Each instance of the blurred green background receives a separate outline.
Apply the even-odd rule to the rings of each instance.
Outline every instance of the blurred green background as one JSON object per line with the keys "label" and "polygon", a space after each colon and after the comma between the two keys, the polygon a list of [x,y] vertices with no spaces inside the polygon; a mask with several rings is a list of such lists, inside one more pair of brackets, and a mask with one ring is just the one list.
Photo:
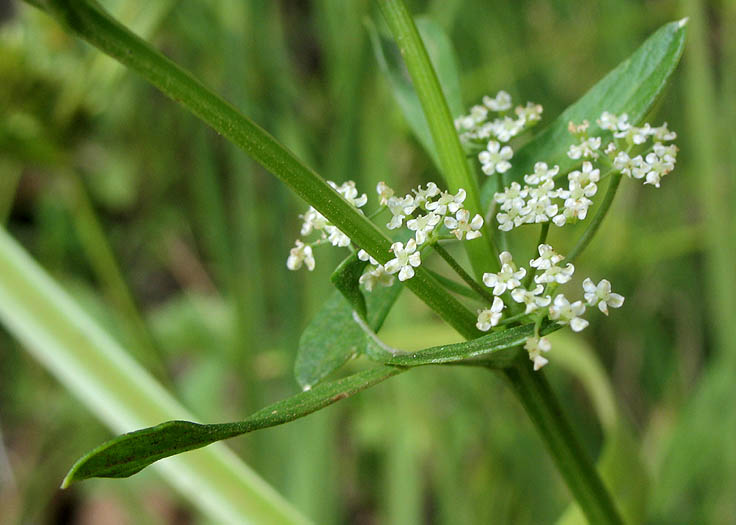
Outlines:
{"label": "blurred green background", "polygon": [[[243,154],[146,83],[66,33],[51,19],[23,3],[0,1],[0,215],[9,231],[75,298],[204,422],[229,421],[298,390],[291,371],[300,332],[331,291],[328,276],[343,253],[320,249],[316,272],[289,272],[284,265],[305,205]],[[414,14],[428,14],[449,33],[458,54],[466,105],[504,88],[520,103],[530,100],[544,104],[544,126],[667,21],[691,16],[685,57],[651,122],[667,121],[678,132],[679,164],[660,190],[625,183],[598,239],[581,259],[578,274],[610,279],[628,301],[607,320],[591,315],[592,327],[580,336],[559,335],[546,370],[592,455],[615,443],[607,465],[636,502],[630,515],[649,523],[736,523],[736,216],[731,209],[736,196],[736,2],[568,1],[472,2],[439,0],[410,3]],[[500,379],[482,371],[451,368],[421,368],[308,418],[231,441],[228,445],[316,523],[550,523],[566,510],[570,496],[522,410]],[[107,1],[102,4],[281,140],[326,178],[341,182],[351,178],[367,193],[382,179],[401,191],[439,176],[411,135],[375,62],[364,25],[376,12],[370,0]],[[3,330],[0,334],[0,523],[204,523],[208,521],[150,471],[121,481],[91,480],[63,492],[56,489],[73,460],[111,435],[99,422]],[[386,341],[403,348],[420,348],[457,339],[455,334],[406,293],[386,326]]]}

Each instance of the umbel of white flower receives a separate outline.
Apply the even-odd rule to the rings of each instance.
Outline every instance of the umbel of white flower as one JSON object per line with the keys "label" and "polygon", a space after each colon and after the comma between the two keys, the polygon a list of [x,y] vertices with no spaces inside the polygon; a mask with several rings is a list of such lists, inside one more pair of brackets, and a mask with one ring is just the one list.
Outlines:
{"label": "umbel of white flower", "polygon": [[[663,178],[674,169],[678,148],[674,145],[665,143],[676,139],[676,133],[669,130],[666,123],[658,127],[653,127],[647,123],[639,127],[631,125],[626,114],[616,115],[604,111],[598,121],[598,131],[612,132],[613,140],[603,147],[603,137],[594,135],[594,130],[587,120],[577,125],[571,122],[568,129],[575,139],[566,152],[569,158],[581,162],[568,173],[566,186],[556,186],[556,179],[561,176],[558,165],[550,169],[545,162],[539,161],[534,165],[534,172],[523,176],[525,187],[515,181],[494,196],[494,200],[501,206],[496,215],[499,230],[506,231],[528,224],[551,222],[560,227],[586,219],[598,189],[598,184],[613,173],[618,172],[630,178],[642,180],[646,184],[659,188]],[[488,150],[480,153],[479,158],[482,170],[487,173],[499,172],[507,166],[499,164],[508,160],[500,157],[499,143],[488,144]]]}
{"label": "umbel of white flower", "polygon": [[403,281],[414,277],[414,268],[419,266],[421,262],[420,254],[417,250],[417,244],[414,239],[410,239],[405,245],[400,242],[393,243],[390,250],[396,257],[385,264],[385,271],[390,274],[394,274],[398,272],[398,280]]}

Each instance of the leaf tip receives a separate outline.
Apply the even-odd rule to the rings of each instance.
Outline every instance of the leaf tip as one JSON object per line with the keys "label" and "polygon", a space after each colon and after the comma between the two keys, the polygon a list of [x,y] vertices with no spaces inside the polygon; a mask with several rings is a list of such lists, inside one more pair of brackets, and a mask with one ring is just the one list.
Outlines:
{"label": "leaf tip", "polygon": [[689,21],[689,17],[684,17],[677,22],[678,28],[682,28],[687,25],[687,24]]}

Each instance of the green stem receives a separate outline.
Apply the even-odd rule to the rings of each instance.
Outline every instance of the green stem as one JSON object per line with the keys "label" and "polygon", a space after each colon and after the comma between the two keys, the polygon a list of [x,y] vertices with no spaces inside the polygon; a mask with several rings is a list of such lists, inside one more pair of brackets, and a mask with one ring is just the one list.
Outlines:
{"label": "green stem", "polygon": [[[461,145],[447,104],[434,69],[409,11],[402,0],[377,0],[382,13],[393,35],[405,62],[428,123],[445,179],[453,192],[463,187],[467,195],[465,206],[473,217],[477,213],[484,217],[480,203],[477,181],[469,166],[465,153]],[[467,243],[466,248],[476,277],[480,278],[485,271],[498,271],[498,261],[493,255],[493,239],[488,228],[484,224],[483,235],[485,242]]]}
{"label": "green stem", "polygon": [[520,355],[514,366],[502,371],[538,431],[572,494],[590,523],[601,524],[620,524],[622,521],[606,488],[603,484],[588,454],[579,441],[542,372],[533,370],[526,356]]}
{"label": "green stem", "polygon": [[464,281],[479,295],[490,304],[492,304],[494,299],[492,295],[461,267],[459,263],[437,242],[434,242],[432,247],[448,264],[457,274]]}
{"label": "green stem", "polygon": [[[535,246],[535,252],[536,252],[538,246],[546,243],[547,238],[550,227],[550,223],[549,221],[542,224],[539,238],[537,243]],[[529,289],[533,281],[534,277],[536,273],[536,267],[530,267],[528,274],[523,284],[525,288]],[[537,253],[533,253],[532,259],[536,258],[536,254]]]}
{"label": "green stem", "polygon": [[598,230],[610,207],[613,201],[622,177],[621,173],[613,173],[608,188],[603,200],[594,217],[576,244],[566,257],[566,262],[573,262],[578,255],[586,248]]}

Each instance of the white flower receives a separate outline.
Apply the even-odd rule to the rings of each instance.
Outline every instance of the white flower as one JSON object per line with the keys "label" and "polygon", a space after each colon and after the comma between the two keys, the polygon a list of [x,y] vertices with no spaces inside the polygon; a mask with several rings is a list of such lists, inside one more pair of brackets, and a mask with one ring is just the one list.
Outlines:
{"label": "white flower", "polygon": [[340,247],[345,247],[349,246],[351,241],[350,238],[335,226],[328,223],[324,228],[328,235],[328,240],[333,246]]}
{"label": "white flower", "polygon": [[527,212],[525,215],[527,223],[541,223],[550,221],[558,212],[558,204],[552,204],[550,199],[546,197],[539,199],[530,199],[527,203]]}
{"label": "white flower", "polygon": [[457,194],[453,195],[448,192],[442,192],[438,200],[426,203],[426,209],[443,216],[447,214],[447,212],[454,213],[462,207],[462,204],[466,198],[466,193],[464,189],[460,188]]}
{"label": "white flower", "polygon": [[558,293],[549,309],[549,318],[562,324],[569,324],[573,331],[579,332],[588,326],[589,322],[581,318],[585,311],[585,306],[581,301],[577,301],[570,303],[564,295]]}
{"label": "white flower", "polygon": [[402,198],[394,197],[390,197],[387,202],[388,207],[393,216],[391,220],[387,225],[387,229],[395,229],[401,226],[405,217],[413,212],[415,208],[413,196],[408,195]]}
{"label": "white flower", "polygon": [[378,261],[368,254],[365,250],[362,249],[358,251],[357,256],[359,260],[364,261],[368,261],[373,265],[379,265]]}
{"label": "white flower", "polygon": [[322,230],[327,225],[328,221],[322,214],[312,207],[310,207],[305,214],[299,216],[304,220],[301,230],[301,235],[306,236],[313,232],[311,231]]}
{"label": "white flower", "polygon": [[359,283],[364,286],[367,291],[371,292],[377,283],[387,287],[393,285],[394,280],[394,276],[388,273],[385,269],[385,267],[379,264],[361,275],[359,279]]}
{"label": "white flower", "polygon": [[608,307],[614,308],[618,308],[622,306],[625,298],[618,294],[611,292],[611,283],[605,279],[601,280],[596,286],[590,278],[586,278],[583,282],[584,297],[590,307],[597,305],[600,311],[608,316]]}
{"label": "white flower", "polygon": [[390,274],[399,273],[398,277],[400,281],[408,280],[414,276],[414,267],[418,267],[421,263],[420,253],[417,251],[417,245],[415,239],[410,239],[405,245],[400,242],[393,243],[391,247],[390,251],[394,253],[395,258],[387,262],[384,269]]}
{"label": "white flower", "polygon": [[491,307],[487,309],[479,310],[478,313],[477,323],[476,325],[478,329],[485,332],[498,324],[502,316],[502,311],[505,306],[500,297],[495,297]]}
{"label": "white flower", "polygon": [[528,194],[528,188],[526,187],[522,188],[517,182],[512,182],[510,186],[506,187],[503,192],[494,194],[494,200],[501,205],[501,210],[508,211],[512,208],[520,208],[524,206],[524,200]]}
{"label": "white flower", "polygon": [[300,269],[304,263],[306,266],[309,271],[315,270],[315,260],[313,256],[311,245],[305,244],[300,240],[296,240],[295,247],[290,250],[290,255],[288,256],[286,265],[288,269],[294,271]]}
{"label": "white flower", "polygon": [[564,284],[570,281],[574,272],[574,266],[572,263],[568,263],[564,268],[556,265],[552,265],[543,272],[542,274],[536,275],[534,279],[537,284],[553,283]]}
{"label": "white flower", "polygon": [[661,177],[671,172],[674,168],[674,162],[665,158],[661,158],[654,152],[647,154],[644,165],[642,164],[641,168],[645,173],[646,180],[645,180],[644,184],[651,184],[658,188],[660,187]]}
{"label": "white flower", "polygon": [[482,100],[484,105],[489,109],[496,112],[502,112],[507,110],[511,108],[512,104],[512,100],[510,95],[506,92],[502,90],[498,92],[494,99],[488,96],[484,96]]}
{"label": "white flower", "polygon": [[537,185],[548,181],[552,181],[559,171],[559,166],[556,165],[552,168],[548,168],[548,165],[544,162],[537,162],[534,166],[534,174],[524,175],[524,181],[530,185]]}
{"label": "white flower", "polygon": [[428,202],[435,197],[440,194],[440,191],[436,184],[432,182],[427,184],[426,189],[424,189],[420,186],[415,190],[411,190],[415,193],[413,201],[416,207],[425,207]]}
{"label": "white flower", "polygon": [[384,206],[388,204],[388,200],[394,195],[394,191],[384,182],[382,181],[377,184],[376,190],[380,200],[380,205]]}
{"label": "white flower", "polygon": [[481,236],[481,232],[479,231],[482,227],[484,222],[482,216],[477,214],[470,221],[470,212],[465,209],[459,209],[454,218],[449,216],[444,218],[444,225],[461,241],[464,234],[467,240],[471,240]]}
{"label": "white flower", "polygon": [[354,181],[347,181],[339,186],[335,183],[331,181],[326,181],[335,189],[351,204],[358,209],[367,203],[367,195],[363,194],[359,196]]}
{"label": "white flower", "polygon": [[618,153],[613,162],[614,168],[629,177],[634,176],[634,171],[642,165],[643,161],[642,157],[639,155],[631,159],[628,154],[622,151]]}
{"label": "white flower", "polygon": [[618,132],[627,131],[631,126],[628,122],[628,116],[625,112],[619,116],[617,116],[608,112],[604,112],[598,121],[599,126],[603,129]]}
{"label": "white flower", "polygon": [[649,124],[645,123],[643,127],[636,127],[632,126],[628,129],[614,133],[614,137],[619,138],[624,138],[631,143],[638,145],[642,144],[647,141],[649,136],[655,133]]}
{"label": "white flower", "polygon": [[540,121],[543,108],[540,104],[535,104],[531,102],[527,102],[526,106],[516,106],[515,111],[522,125],[532,125]]}
{"label": "white flower", "polygon": [[669,141],[676,140],[677,136],[676,132],[669,130],[666,122],[659,127],[652,129],[652,133],[655,139],[661,141]]}
{"label": "white flower", "polygon": [[538,285],[532,290],[527,290],[520,287],[516,288],[511,291],[511,296],[514,302],[526,304],[525,315],[527,315],[540,308],[547,307],[551,302],[551,296],[540,296],[543,292],[544,288],[542,285]]}
{"label": "white flower", "polygon": [[440,221],[441,217],[437,214],[430,212],[425,215],[422,215],[416,218],[408,220],[406,224],[408,229],[416,232],[416,242],[419,246],[427,240],[427,236],[433,231],[435,227]]}
{"label": "white flower", "polygon": [[592,197],[597,191],[597,187],[595,183],[590,183],[583,188],[577,181],[570,181],[568,190],[564,190],[559,193],[560,198],[565,199],[564,203],[565,209],[563,213],[565,221],[560,224],[554,222],[560,226],[575,219],[582,220],[586,219],[588,208],[594,203],[587,197]]}
{"label": "white flower", "polygon": [[470,117],[472,118],[476,125],[481,123],[485,121],[488,115],[488,110],[485,106],[479,105],[475,105],[471,107],[470,113]]}
{"label": "white flower", "polygon": [[505,117],[502,119],[497,119],[493,121],[492,132],[498,140],[505,143],[518,134],[523,130],[524,122],[519,120],[515,120],[509,117]]}
{"label": "white flower", "polygon": [[546,270],[550,268],[563,260],[565,258],[554,251],[551,245],[547,244],[540,244],[538,247],[539,258],[530,261],[530,266],[539,270]]}
{"label": "white flower", "polygon": [[604,151],[605,155],[612,156],[617,151],[617,147],[615,143],[613,142],[609,142]]}
{"label": "white flower", "polygon": [[[573,171],[568,174],[568,180],[576,182],[583,188],[586,188],[590,183],[594,184],[600,181],[600,169],[593,169],[592,163],[588,161],[584,161],[582,167],[582,172],[577,170]],[[592,194],[596,194],[594,190]]]}
{"label": "white flower", "polygon": [[501,264],[501,270],[497,273],[484,273],[483,277],[483,281],[486,286],[493,289],[493,294],[497,296],[502,294],[507,290],[512,290],[521,285],[520,281],[526,274],[526,269],[522,268],[518,270],[513,262],[511,254],[505,250],[499,256]]}
{"label": "white flower", "polygon": [[519,226],[525,222],[525,215],[521,212],[526,210],[520,206],[515,206],[509,208],[506,212],[499,213],[495,216],[499,224],[498,229],[502,231],[509,231],[515,227]]}
{"label": "white flower", "polygon": [[501,148],[499,143],[495,141],[489,141],[487,145],[487,149],[479,153],[478,158],[482,165],[482,171],[487,175],[491,175],[495,173],[503,173],[510,169],[512,165],[507,161],[513,157],[513,150],[508,145]]}
{"label": "white flower", "polygon": [[596,152],[600,149],[601,143],[601,137],[591,137],[593,138],[583,139],[580,144],[574,144],[570,146],[567,155],[572,159],[578,160],[582,157],[587,158],[589,157],[594,158],[598,158],[598,153]]}
{"label": "white flower", "polygon": [[524,347],[528,352],[530,360],[534,362],[534,370],[537,371],[548,363],[548,360],[541,355],[542,352],[548,352],[551,348],[551,344],[547,338],[543,337],[542,338],[536,337],[529,337],[526,342]]}

